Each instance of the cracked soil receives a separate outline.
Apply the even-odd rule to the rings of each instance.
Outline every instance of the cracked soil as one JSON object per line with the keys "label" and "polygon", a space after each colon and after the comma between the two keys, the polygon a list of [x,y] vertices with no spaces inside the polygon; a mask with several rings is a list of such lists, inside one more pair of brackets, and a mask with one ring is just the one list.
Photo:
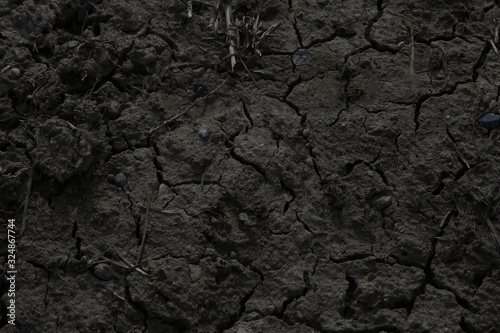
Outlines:
{"label": "cracked soil", "polygon": [[[17,240],[16,326],[7,324],[7,282],[3,274],[0,332],[276,332],[500,332],[500,246],[492,235],[499,229],[500,150],[498,130],[479,127],[476,118],[486,111],[498,114],[500,76],[499,1],[403,0],[267,0],[233,1],[233,20],[259,16],[262,31],[280,22],[258,45],[262,55],[238,49],[235,73],[231,73],[223,18],[216,37],[213,26],[217,0],[193,1],[192,18],[186,16],[187,1],[75,0],[2,0],[0,8],[0,219],[15,218],[21,235]],[[298,49],[307,49],[307,64],[295,65],[291,58]],[[5,236],[0,243],[2,262],[7,260]]]}

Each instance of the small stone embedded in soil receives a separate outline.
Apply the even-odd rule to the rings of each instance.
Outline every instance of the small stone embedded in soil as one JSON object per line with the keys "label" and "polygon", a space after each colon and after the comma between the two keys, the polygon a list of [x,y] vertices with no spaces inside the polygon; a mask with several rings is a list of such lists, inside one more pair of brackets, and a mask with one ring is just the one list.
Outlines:
{"label": "small stone embedded in soil", "polygon": [[286,192],[283,193],[283,198],[286,203],[292,202],[294,198],[290,193]]}
{"label": "small stone embedded in soil", "polygon": [[203,85],[199,85],[196,89],[196,97],[198,98],[205,97],[208,93],[208,89]]}
{"label": "small stone embedded in soil", "polygon": [[303,130],[302,134],[305,139],[307,139],[310,135],[310,130],[306,128],[306,129]]}
{"label": "small stone embedded in soil", "polygon": [[229,200],[234,198],[234,191],[230,189],[229,189],[224,192],[223,197],[224,199]]}
{"label": "small stone embedded in soil", "polygon": [[292,59],[293,64],[297,66],[307,65],[311,63],[313,59],[312,55],[309,50],[305,49],[299,49],[293,54]]}
{"label": "small stone embedded in soil", "polygon": [[479,125],[489,130],[495,129],[496,128],[500,126],[500,115],[496,114],[488,113],[478,119],[477,121]]}
{"label": "small stone embedded in soil", "polygon": [[329,2],[329,0],[317,0],[318,5],[322,6],[326,6]]}
{"label": "small stone embedded in soil", "polygon": [[215,250],[211,248],[206,248],[203,256],[205,257],[209,257],[217,255],[216,254]]}
{"label": "small stone embedded in soil", "polygon": [[114,183],[115,176],[112,174],[108,174],[107,177],[107,181],[110,183]]}
{"label": "small stone embedded in soil", "polygon": [[192,73],[193,77],[198,78],[202,77],[206,70],[204,69],[206,68],[200,67],[196,69],[194,69]]}
{"label": "small stone embedded in soil", "polygon": [[61,48],[66,49],[64,48],[70,49],[68,48],[73,48],[77,46],[78,46],[79,42],[75,40],[73,40],[62,44],[61,47]]}
{"label": "small stone embedded in soil", "polygon": [[113,272],[110,266],[106,264],[102,263],[100,263],[94,267],[94,275],[100,279],[106,281],[108,281],[115,277],[114,276]]}
{"label": "small stone embedded in soil", "polygon": [[240,213],[238,217],[240,223],[241,223],[246,226],[254,226],[255,224],[248,216],[246,213]]}
{"label": "small stone embedded in soil", "polygon": [[189,266],[190,276],[191,282],[194,283],[200,280],[202,274],[202,270],[200,266],[190,264]]}
{"label": "small stone embedded in soil", "polygon": [[12,68],[10,71],[13,75],[18,76],[20,76],[20,70],[17,68]]}
{"label": "small stone embedded in soil", "polygon": [[198,134],[203,138],[207,138],[209,135],[209,130],[207,126],[205,125],[201,125],[199,129]]}
{"label": "small stone embedded in soil", "polygon": [[114,182],[117,186],[122,187],[124,187],[125,186],[127,182],[127,178],[124,174],[120,172],[114,176]]}
{"label": "small stone embedded in soil", "polygon": [[35,142],[31,139],[28,139],[25,144],[27,150],[29,151],[33,150],[36,146]]}
{"label": "small stone embedded in soil", "polygon": [[380,194],[376,194],[371,198],[371,202],[372,206],[381,211],[385,209],[391,205],[392,203],[392,197],[388,195]]}

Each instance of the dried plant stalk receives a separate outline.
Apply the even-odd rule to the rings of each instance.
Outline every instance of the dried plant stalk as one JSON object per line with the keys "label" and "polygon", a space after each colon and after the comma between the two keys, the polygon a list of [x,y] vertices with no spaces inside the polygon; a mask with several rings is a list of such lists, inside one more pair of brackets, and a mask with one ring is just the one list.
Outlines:
{"label": "dried plant stalk", "polygon": [[231,71],[234,72],[234,69],[236,64],[236,60],[235,35],[235,29],[232,23],[231,12],[231,5],[232,4],[228,3],[225,6],[225,12],[226,24],[227,34],[229,42],[229,51],[231,67]]}

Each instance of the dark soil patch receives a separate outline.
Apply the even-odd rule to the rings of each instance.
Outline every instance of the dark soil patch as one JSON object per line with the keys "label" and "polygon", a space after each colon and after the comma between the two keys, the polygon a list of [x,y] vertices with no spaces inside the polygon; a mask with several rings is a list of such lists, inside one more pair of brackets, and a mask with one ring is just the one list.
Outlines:
{"label": "dark soil patch", "polygon": [[[213,37],[216,0],[193,2],[193,17],[187,18],[187,1],[52,0],[30,1],[5,0],[0,4],[0,219],[16,219],[19,234],[24,223],[24,233],[17,238],[16,327],[8,325],[6,314],[8,280],[2,278],[2,332],[446,332],[500,332],[500,247],[493,235],[499,229],[500,149],[497,125],[500,76],[498,8],[496,1],[476,0],[460,4],[451,1],[367,0],[341,1],[287,0],[233,1],[234,20],[260,19],[262,31],[280,22],[260,43],[257,49],[238,50],[235,73],[231,73],[224,17],[219,24],[220,35]],[[0,241],[3,263],[7,261],[7,241]],[[483,127],[485,114],[495,121]]]}

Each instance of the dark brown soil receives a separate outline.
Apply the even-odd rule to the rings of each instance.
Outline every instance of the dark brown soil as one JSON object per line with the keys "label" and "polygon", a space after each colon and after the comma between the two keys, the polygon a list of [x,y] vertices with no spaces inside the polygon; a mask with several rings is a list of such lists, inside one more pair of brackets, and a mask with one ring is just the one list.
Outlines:
{"label": "dark brown soil", "polygon": [[[8,282],[3,274],[0,332],[278,332],[500,332],[500,245],[494,236],[500,225],[500,150],[498,130],[482,128],[476,120],[484,113],[498,114],[500,75],[499,7],[496,1],[326,0],[233,0],[234,19],[260,17],[261,32],[280,22],[258,45],[261,55],[251,49],[237,51],[235,73],[231,73],[224,17],[220,19],[218,36],[213,31],[217,0],[193,1],[193,18],[186,17],[186,1],[62,0],[0,0],[0,219],[16,219],[18,231],[17,246],[16,327],[7,323],[6,311]],[[3,263],[8,259],[5,238],[0,245]]]}

